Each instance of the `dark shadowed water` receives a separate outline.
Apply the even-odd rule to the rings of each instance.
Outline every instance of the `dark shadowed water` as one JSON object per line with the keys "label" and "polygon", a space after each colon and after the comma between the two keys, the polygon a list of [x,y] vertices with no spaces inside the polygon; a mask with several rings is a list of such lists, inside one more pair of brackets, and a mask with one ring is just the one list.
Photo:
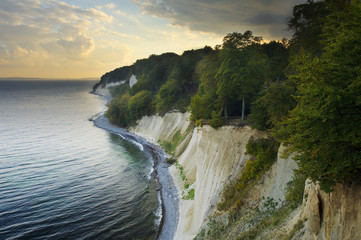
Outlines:
{"label": "dark shadowed water", "polygon": [[117,136],[96,127],[87,119],[104,110],[106,104],[102,98],[88,93],[94,83],[89,81],[0,81],[0,239],[148,239],[154,236],[157,226],[158,196],[148,177],[152,164],[142,148]]}

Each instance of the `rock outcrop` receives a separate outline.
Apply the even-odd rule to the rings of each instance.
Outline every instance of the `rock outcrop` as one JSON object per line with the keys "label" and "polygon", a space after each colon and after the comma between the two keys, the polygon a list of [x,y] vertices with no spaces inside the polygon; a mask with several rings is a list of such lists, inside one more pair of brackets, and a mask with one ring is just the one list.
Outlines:
{"label": "rock outcrop", "polygon": [[303,236],[298,238],[307,240],[311,239],[324,240],[352,240],[361,239],[361,184],[353,184],[348,186],[339,184],[335,186],[334,191],[328,194],[319,189],[319,185],[307,180],[304,193],[304,198],[303,203],[298,213],[291,222],[295,223],[299,221],[304,221],[304,227],[301,231]]}

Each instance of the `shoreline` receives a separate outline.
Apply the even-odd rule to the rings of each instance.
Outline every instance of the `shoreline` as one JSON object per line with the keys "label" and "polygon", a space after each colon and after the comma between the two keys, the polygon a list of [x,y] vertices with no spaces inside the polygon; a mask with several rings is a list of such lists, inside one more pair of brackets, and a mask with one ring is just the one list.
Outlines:
{"label": "shoreline", "polygon": [[104,115],[105,114],[101,114],[92,120],[95,126],[115,134],[121,135],[129,140],[133,140],[141,144],[145,150],[149,153],[153,161],[153,170],[151,173],[151,177],[153,177],[157,183],[160,194],[160,206],[162,210],[160,218],[160,223],[158,227],[157,236],[157,240],[169,240],[174,238],[179,219],[179,203],[178,192],[172,176],[168,168],[170,167],[165,160],[165,152],[158,146],[149,142],[145,139],[141,137],[129,132],[125,129],[112,125]]}

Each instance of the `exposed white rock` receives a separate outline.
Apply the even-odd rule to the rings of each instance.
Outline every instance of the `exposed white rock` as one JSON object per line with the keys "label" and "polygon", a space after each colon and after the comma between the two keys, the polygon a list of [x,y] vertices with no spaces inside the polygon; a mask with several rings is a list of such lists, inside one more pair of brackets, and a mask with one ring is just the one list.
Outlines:
{"label": "exposed white rock", "polygon": [[285,188],[290,180],[291,181],[294,174],[294,169],[298,169],[298,165],[292,158],[293,154],[288,157],[287,159],[283,158],[283,154],[285,150],[285,146],[281,145],[278,151],[277,161],[265,175],[263,182],[260,186],[255,186],[258,187],[260,192],[260,196],[266,198],[271,198],[277,202],[281,202],[285,200]]}
{"label": "exposed white rock", "polygon": [[[175,238],[184,240],[193,239],[221,199],[221,194],[225,184],[239,175],[243,166],[249,158],[245,153],[245,147],[250,137],[266,137],[265,133],[254,130],[248,127],[239,128],[226,126],[216,130],[208,126],[195,128],[185,139],[177,149],[178,161],[183,167],[189,182],[194,184],[195,192],[195,200],[180,200],[180,216]],[[300,221],[304,221],[304,228],[295,235],[293,239],[319,239],[323,240],[334,239],[361,239],[361,184],[348,186],[337,185],[334,192],[327,194],[320,190],[317,184],[307,180],[304,195],[303,205],[293,212],[287,222],[281,229],[275,229],[275,231],[284,234],[290,233],[295,225]],[[297,163],[292,159],[292,155],[286,159],[281,156],[285,148],[281,146],[279,150],[277,161],[265,175],[262,181],[253,188],[248,195],[250,199],[244,199],[250,203],[259,201],[263,197],[281,201],[284,200],[284,191],[287,183],[292,180],[293,170],[297,168]],[[177,130],[184,134],[189,126],[189,113],[183,114],[178,112],[168,113],[163,117],[157,116],[143,117],[131,131],[148,139],[155,143],[159,140],[170,141]],[[171,166],[170,171],[177,186],[180,197],[185,186],[176,167]]]}
{"label": "exposed white rock", "polygon": [[[193,239],[221,199],[224,186],[240,174],[241,170],[250,156],[246,155],[246,146],[250,137],[262,138],[268,135],[264,132],[260,132],[247,126],[242,128],[227,126],[222,127],[216,130],[208,126],[194,128],[192,133],[187,136],[177,149],[178,161],[183,167],[189,183],[193,183],[195,190],[195,196],[194,200],[180,200],[180,217],[176,234],[175,239]],[[184,114],[177,112],[172,113],[167,113],[164,117],[158,116],[147,116],[142,118],[135,127],[129,130],[155,143],[159,140],[170,141],[177,130],[184,134],[189,126],[189,113]],[[263,196],[283,200],[284,198],[284,189],[288,181],[292,180],[293,170],[298,165],[291,159],[285,159],[281,158],[283,147],[281,147],[277,163],[274,165],[265,178],[264,183],[259,185],[259,188],[255,190],[255,198],[259,199]],[[177,186],[180,199],[182,198],[181,193],[184,189],[184,183],[180,177],[180,174],[176,166],[171,166],[170,171]]]}
{"label": "exposed white rock", "polygon": [[168,112],[163,117],[159,115],[145,116],[140,120],[138,121],[136,126],[130,128],[129,131],[134,133],[146,139],[150,142],[154,144],[158,144],[158,140],[171,141],[174,134],[179,130],[181,134],[185,133],[190,123],[188,119],[189,119],[190,113],[188,112],[183,114],[179,112]]}
{"label": "exposed white rock", "polygon": [[96,94],[107,97],[112,97],[109,91],[109,88],[112,87],[121,85],[125,83],[126,82],[124,79],[123,81],[108,83],[103,86],[101,85],[99,85],[95,91],[95,95]]}
{"label": "exposed white rock", "polygon": [[132,75],[129,81],[129,85],[131,89],[133,86],[134,85],[137,83],[137,79],[135,75]]}
{"label": "exposed white rock", "polygon": [[[183,166],[189,181],[194,182],[195,194],[194,200],[182,200],[180,207],[180,218],[176,234],[175,239],[192,239],[199,231],[202,225],[213,211],[222,196],[224,185],[237,176],[249,157],[245,155],[246,145],[250,137],[256,135],[263,135],[262,133],[248,127],[238,128],[226,126],[216,130],[207,125],[201,128],[195,128],[191,139],[187,147],[183,153],[178,159],[179,163]],[[176,172],[172,165],[171,171]]]}

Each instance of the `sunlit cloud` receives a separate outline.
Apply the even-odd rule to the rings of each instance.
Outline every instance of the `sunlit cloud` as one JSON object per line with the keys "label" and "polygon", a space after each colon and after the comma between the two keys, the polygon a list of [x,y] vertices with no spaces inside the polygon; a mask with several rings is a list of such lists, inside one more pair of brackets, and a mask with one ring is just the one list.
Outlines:
{"label": "sunlit cloud", "polygon": [[118,67],[133,63],[140,58],[145,58],[153,54],[161,54],[165,52],[173,52],[181,54],[186,50],[201,48],[207,45],[212,47],[221,43],[223,37],[228,33],[236,31],[241,32],[249,29],[253,31],[255,35],[261,35],[267,39],[280,39],[288,34],[284,30],[286,26],[286,17],[290,15],[293,5],[307,0],[293,0],[289,1],[273,0],[268,1],[264,0],[247,1],[243,0],[227,0],[223,1],[207,0],[124,0],[112,1],[94,0],[90,1],[82,0],[77,1],[71,0],[0,0],[0,76],[55,77],[85,77],[94,76],[99,77],[106,72]]}
{"label": "sunlit cloud", "polygon": [[116,5],[113,3],[109,3],[111,4],[106,4],[105,7],[109,9],[114,9]]}
{"label": "sunlit cloud", "polygon": [[68,4],[64,2],[52,1],[45,1],[25,0],[21,1],[1,0],[0,5],[0,51],[1,55],[0,59],[0,69],[10,65],[14,68],[28,66],[35,66],[52,68],[58,66],[60,61],[66,61],[76,65],[85,60],[95,50],[96,44],[92,33],[104,31],[106,25],[112,23],[113,17],[95,8],[83,9]]}

